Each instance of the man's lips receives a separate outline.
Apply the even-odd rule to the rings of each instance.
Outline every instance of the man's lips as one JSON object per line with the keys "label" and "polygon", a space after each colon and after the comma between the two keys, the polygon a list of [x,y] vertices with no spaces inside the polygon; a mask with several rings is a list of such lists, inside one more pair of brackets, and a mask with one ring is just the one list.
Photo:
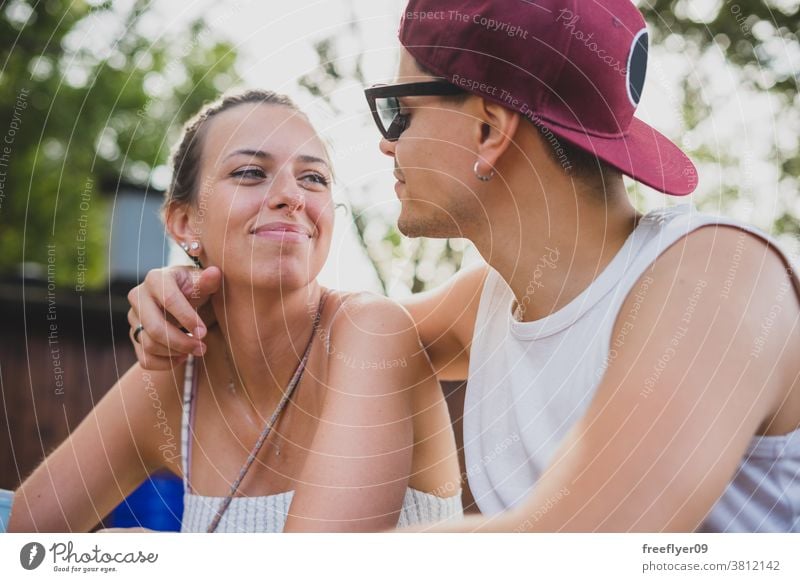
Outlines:
{"label": "man's lips", "polygon": [[404,180],[399,172],[400,171],[395,170],[393,174],[397,181],[401,183],[405,184],[405,180]]}
{"label": "man's lips", "polygon": [[299,224],[293,223],[274,222],[265,224],[251,230],[251,234],[261,238],[286,241],[296,241],[301,242],[311,239],[312,235],[309,229]]}

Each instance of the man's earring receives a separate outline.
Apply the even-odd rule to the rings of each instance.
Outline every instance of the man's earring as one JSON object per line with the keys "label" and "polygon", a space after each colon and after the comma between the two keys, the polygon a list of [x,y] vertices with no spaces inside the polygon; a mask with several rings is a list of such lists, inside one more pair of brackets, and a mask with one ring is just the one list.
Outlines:
{"label": "man's earring", "polygon": [[473,171],[476,176],[480,181],[484,182],[488,182],[493,178],[495,174],[494,170],[490,170],[490,173],[485,175],[479,173],[479,165],[480,161],[478,159],[475,163],[473,167]]}

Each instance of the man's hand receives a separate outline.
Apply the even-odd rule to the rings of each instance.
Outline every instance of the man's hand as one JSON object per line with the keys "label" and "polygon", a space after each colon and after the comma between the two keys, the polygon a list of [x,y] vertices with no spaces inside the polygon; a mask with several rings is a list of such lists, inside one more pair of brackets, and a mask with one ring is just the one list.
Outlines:
{"label": "man's hand", "polygon": [[[151,370],[167,370],[183,362],[189,354],[202,355],[207,347],[201,340],[207,332],[207,324],[213,323],[213,313],[210,309],[202,310],[205,321],[197,310],[208,303],[209,297],[219,289],[222,277],[218,267],[210,267],[201,271],[193,267],[177,266],[168,268],[150,270],[143,283],[130,291],[128,297],[131,307],[128,314],[128,320],[131,326],[130,336],[139,362],[143,368]],[[139,325],[144,327],[134,340],[134,332]],[[180,329],[190,330],[191,336]]]}

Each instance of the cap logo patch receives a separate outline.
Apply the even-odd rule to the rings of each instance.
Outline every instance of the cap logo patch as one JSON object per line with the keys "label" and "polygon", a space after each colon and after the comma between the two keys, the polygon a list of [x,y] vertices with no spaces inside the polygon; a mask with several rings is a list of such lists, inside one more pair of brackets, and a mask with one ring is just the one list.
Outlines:
{"label": "cap logo patch", "polygon": [[646,75],[649,40],[649,36],[647,30],[643,29],[634,37],[629,54],[627,72],[627,87],[628,97],[631,103],[634,107],[638,106],[643,90]]}

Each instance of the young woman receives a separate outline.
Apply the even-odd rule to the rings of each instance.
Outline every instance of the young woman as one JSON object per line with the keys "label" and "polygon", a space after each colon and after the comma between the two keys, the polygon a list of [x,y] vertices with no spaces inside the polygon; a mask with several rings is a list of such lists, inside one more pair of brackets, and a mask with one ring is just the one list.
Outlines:
{"label": "young woman", "polygon": [[[195,355],[179,359],[172,370],[148,372],[136,364],[123,376],[70,437],[17,489],[8,531],[87,531],[153,472],[164,467],[182,477],[186,488],[182,531],[370,531],[461,517],[458,461],[446,405],[410,317],[403,308],[386,299],[364,293],[348,294],[324,288],[315,280],[328,255],[334,219],[330,164],[326,149],[303,113],[286,97],[263,91],[251,91],[224,99],[204,109],[188,125],[174,157],[174,171],[165,206],[166,228],[194,260],[221,278],[221,289],[211,301],[216,321],[199,340],[177,332],[172,345],[195,342]],[[156,348],[141,322],[132,321],[137,349]]]}

